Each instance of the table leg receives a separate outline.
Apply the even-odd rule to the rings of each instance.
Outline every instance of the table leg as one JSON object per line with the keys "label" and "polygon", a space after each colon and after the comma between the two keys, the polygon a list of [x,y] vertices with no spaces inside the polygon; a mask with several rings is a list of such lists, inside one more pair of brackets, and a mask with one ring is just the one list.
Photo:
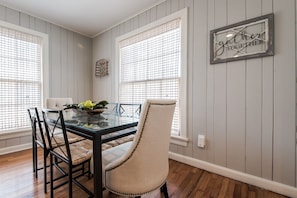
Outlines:
{"label": "table leg", "polygon": [[101,198],[103,197],[102,186],[102,150],[101,139],[101,135],[99,134],[95,134],[93,141],[93,154],[94,172],[94,197],[97,198]]}

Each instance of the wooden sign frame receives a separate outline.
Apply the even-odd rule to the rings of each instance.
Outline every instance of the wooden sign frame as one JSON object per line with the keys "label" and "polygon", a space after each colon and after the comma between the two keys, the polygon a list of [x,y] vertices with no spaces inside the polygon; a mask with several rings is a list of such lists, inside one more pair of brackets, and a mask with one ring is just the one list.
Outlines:
{"label": "wooden sign frame", "polygon": [[241,22],[230,25],[210,31],[210,63],[213,64],[246,59],[255,58],[274,55],[274,14],[268,14],[258,17],[254,18]]}

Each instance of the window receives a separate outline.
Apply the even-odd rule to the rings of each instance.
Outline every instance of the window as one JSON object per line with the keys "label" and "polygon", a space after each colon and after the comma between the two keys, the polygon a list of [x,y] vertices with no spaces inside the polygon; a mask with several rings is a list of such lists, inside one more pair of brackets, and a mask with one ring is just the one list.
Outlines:
{"label": "window", "polygon": [[143,103],[146,98],[165,98],[176,99],[177,103],[174,115],[171,135],[175,137],[182,137],[186,138],[186,131],[184,121],[186,113],[185,103],[186,101],[186,44],[186,10],[182,10],[161,20],[121,37],[117,40],[119,60],[119,93],[118,97],[120,102],[127,103]]}
{"label": "window", "polygon": [[29,127],[27,108],[30,107],[41,107],[43,90],[42,65],[42,54],[43,50],[44,36],[32,34],[32,31],[2,22],[0,24],[0,92],[0,134],[8,133],[23,130]]}

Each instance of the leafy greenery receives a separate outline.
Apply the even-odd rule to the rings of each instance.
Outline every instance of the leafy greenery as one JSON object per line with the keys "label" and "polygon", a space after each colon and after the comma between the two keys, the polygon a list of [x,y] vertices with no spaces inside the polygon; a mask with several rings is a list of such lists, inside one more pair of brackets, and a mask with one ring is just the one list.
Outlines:
{"label": "leafy greenery", "polygon": [[105,100],[101,101],[97,103],[90,100],[87,100],[78,104],[67,104],[63,105],[66,107],[63,109],[67,110],[65,109],[74,109],[89,110],[104,109],[108,108],[105,106],[109,103]]}

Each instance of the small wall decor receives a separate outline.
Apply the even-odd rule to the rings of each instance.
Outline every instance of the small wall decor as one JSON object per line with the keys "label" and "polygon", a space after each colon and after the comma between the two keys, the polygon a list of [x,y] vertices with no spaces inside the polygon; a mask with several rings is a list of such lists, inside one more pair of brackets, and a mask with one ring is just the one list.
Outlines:
{"label": "small wall decor", "polygon": [[95,76],[98,77],[102,77],[108,75],[108,60],[104,59],[101,59],[96,62],[95,72]]}
{"label": "small wall decor", "polygon": [[234,24],[230,25],[210,31],[210,63],[213,64],[231,61],[268,56],[274,55],[274,15],[272,14],[262,16],[258,17]]}

